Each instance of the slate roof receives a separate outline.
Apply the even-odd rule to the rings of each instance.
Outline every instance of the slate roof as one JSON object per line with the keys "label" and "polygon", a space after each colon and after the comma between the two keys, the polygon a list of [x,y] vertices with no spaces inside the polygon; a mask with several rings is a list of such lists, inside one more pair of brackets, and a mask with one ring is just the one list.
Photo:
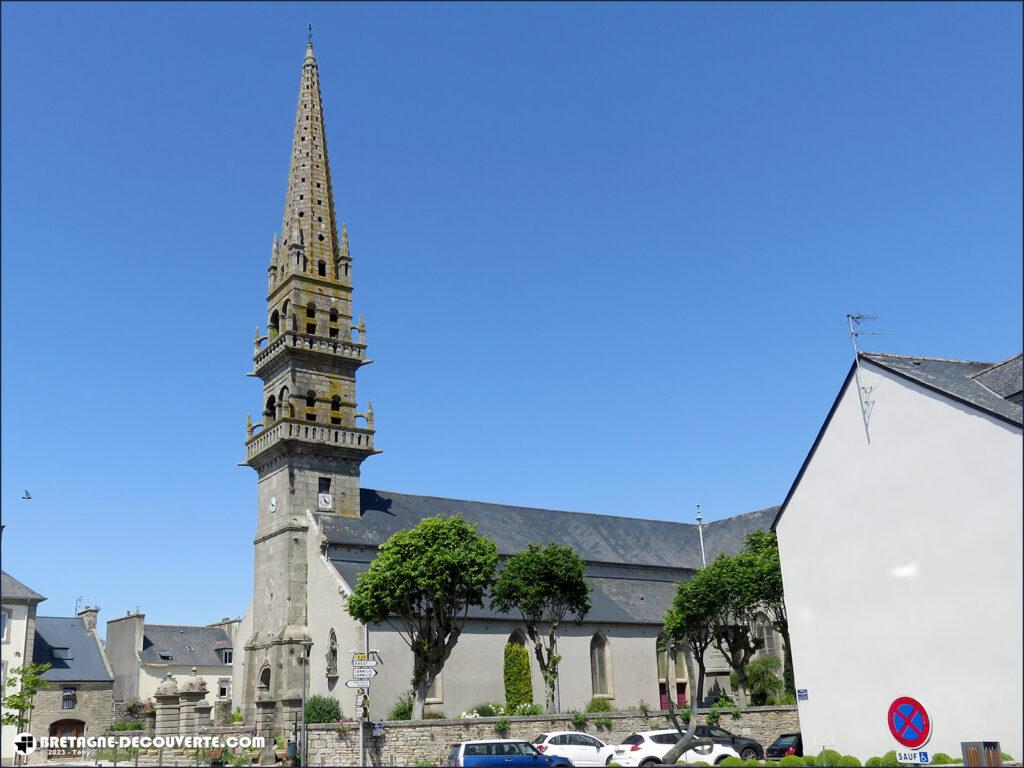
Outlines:
{"label": "slate roof", "polygon": [[5,600],[11,600],[33,602],[39,602],[46,599],[4,571],[0,570],[0,597]]}
{"label": "slate roof", "polygon": [[[587,579],[590,584],[592,606],[586,621],[659,624],[679,582],[689,577],[701,564],[699,533],[693,524],[530,508],[361,489],[362,520],[326,515],[316,516],[327,539],[329,559],[346,583],[355,588],[358,576],[368,568],[378,546],[396,531],[408,529],[427,517],[460,515],[480,532],[496,542],[500,555],[511,555],[533,542],[545,544],[551,541],[572,545],[587,563]],[[742,549],[747,532],[768,529],[779,507],[771,507],[704,525],[705,550],[708,562],[721,552],[734,553]],[[485,607],[470,609],[469,616],[475,618],[516,620]]]}
{"label": "slate roof", "polygon": [[[223,665],[218,649],[231,647],[230,640],[222,627],[144,624],[143,648],[139,654],[142,664],[207,665]],[[168,652],[172,659],[160,658],[160,652]]]}
{"label": "slate roof", "polygon": [[1024,410],[1021,405],[1006,398],[1020,392],[1024,387],[1021,382],[1021,355],[999,364],[875,353],[861,353],[861,358],[940,393],[944,394],[960,402],[1014,424],[1024,425]]}
{"label": "slate roof", "polygon": [[[48,663],[53,666],[42,675],[44,679],[55,682],[72,681],[112,681],[95,634],[88,632],[82,619],[78,617],[37,617],[32,661],[37,664]],[[59,659],[53,657],[53,648],[69,648],[71,659]]]}
{"label": "slate roof", "polygon": [[[511,555],[532,542],[546,544],[552,541],[572,545],[586,562],[692,569],[702,566],[697,526],[685,523],[521,507],[490,503],[360,489],[362,519],[353,519],[330,515],[317,515],[318,520],[329,544],[377,547],[395,532],[411,528],[427,517],[461,515],[463,519],[476,525],[478,532],[495,541],[500,554]],[[708,562],[721,552],[733,553],[742,549],[746,534],[753,530],[767,530],[778,508],[769,508],[705,524],[703,529]]]}

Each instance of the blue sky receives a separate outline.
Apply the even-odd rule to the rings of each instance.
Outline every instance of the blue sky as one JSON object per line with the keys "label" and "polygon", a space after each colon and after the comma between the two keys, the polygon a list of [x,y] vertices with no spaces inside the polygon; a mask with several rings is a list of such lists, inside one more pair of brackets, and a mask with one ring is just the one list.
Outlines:
{"label": "blue sky", "polygon": [[48,597],[41,613],[69,614],[78,595],[102,605],[101,621],[140,605],[151,622],[201,623],[244,612],[251,589],[256,474],[242,466],[245,414],[260,411],[260,385],[250,377],[253,328],[264,321],[266,268],[281,215],[306,25],[314,23],[337,208],[352,237],[356,311],[366,315],[372,364],[359,373],[358,399],[374,403],[380,454],[364,463],[365,487],[554,508],[690,521],[698,501],[711,520],[781,502],[852,360],[844,319],[850,310],[880,314],[869,349],[955,358],[1000,360],[1021,350],[1021,5],[1012,3],[618,5],[4,4],[2,12],[2,396],[4,569]]}

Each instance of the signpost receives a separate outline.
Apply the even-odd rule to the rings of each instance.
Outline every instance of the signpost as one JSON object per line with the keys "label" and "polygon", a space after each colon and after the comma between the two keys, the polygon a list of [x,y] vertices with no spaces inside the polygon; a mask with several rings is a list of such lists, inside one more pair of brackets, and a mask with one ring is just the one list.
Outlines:
{"label": "signpost", "polygon": [[931,735],[931,722],[928,713],[920,702],[910,696],[900,696],[893,701],[888,710],[886,721],[891,734],[904,749],[897,751],[897,761],[903,763],[927,764],[931,761],[929,751],[922,751],[918,749],[927,743]]}
{"label": "signpost", "polygon": [[350,688],[357,689],[365,689],[368,684],[368,680],[358,679],[354,679],[352,680],[346,681],[345,685]]}
{"label": "signpost", "polygon": [[[365,751],[365,738],[364,733],[365,725],[369,720],[369,690],[370,680],[378,673],[376,668],[380,662],[380,655],[378,651],[369,649],[369,633],[368,626],[364,624],[363,641],[363,651],[352,650],[352,679],[346,682],[346,686],[355,690],[355,705],[359,723],[359,740],[360,766],[366,766]],[[373,724],[373,735],[380,735],[377,728],[377,724]]]}
{"label": "signpost", "polygon": [[352,670],[352,677],[356,680],[367,680],[375,676],[377,673],[376,669],[361,667],[357,667]]}

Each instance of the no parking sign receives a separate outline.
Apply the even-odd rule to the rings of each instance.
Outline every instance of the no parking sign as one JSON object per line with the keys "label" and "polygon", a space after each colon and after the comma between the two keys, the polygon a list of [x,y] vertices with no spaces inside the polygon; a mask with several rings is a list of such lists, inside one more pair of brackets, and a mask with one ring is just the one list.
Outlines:
{"label": "no parking sign", "polygon": [[931,723],[927,712],[921,703],[912,697],[902,696],[894,700],[888,709],[887,722],[890,731],[895,739],[902,745],[911,749],[917,749],[927,742],[931,734]]}

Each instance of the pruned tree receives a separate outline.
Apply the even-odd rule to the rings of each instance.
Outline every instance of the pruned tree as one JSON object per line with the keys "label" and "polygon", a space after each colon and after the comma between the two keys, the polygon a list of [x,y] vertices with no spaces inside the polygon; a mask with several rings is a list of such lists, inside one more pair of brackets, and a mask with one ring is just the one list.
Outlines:
{"label": "pruned tree", "polygon": [[483,598],[493,582],[498,557],[496,545],[459,517],[423,519],[415,528],[394,534],[382,545],[368,570],[360,576],[347,605],[348,613],[363,623],[387,623],[395,629],[413,652],[414,666],[411,683],[413,691],[413,719],[422,719],[428,690],[458,642],[470,607],[483,605]]}
{"label": "pruned tree", "polygon": [[559,626],[568,616],[574,616],[579,623],[590,610],[590,587],[584,577],[584,563],[572,547],[550,543],[545,548],[531,542],[527,549],[514,555],[506,562],[497,579],[492,593],[491,608],[504,613],[519,612],[525,624],[545,681],[545,705],[548,712],[555,712],[555,695],[560,657],[557,648]]}
{"label": "pruned tree", "polygon": [[664,617],[664,630],[671,643],[687,651],[687,665],[697,665],[696,675],[692,674],[693,670],[688,670],[689,680],[696,680],[696,694],[693,698],[693,708],[703,701],[706,672],[705,654],[714,641],[716,621],[720,609],[716,602],[720,596],[711,589],[711,581],[704,575],[706,571],[698,571],[692,578],[679,584],[672,602]]}
{"label": "pruned tree", "polygon": [[757,600],[770,619],[774,627],[782,637],[784,646],[783,671],[783,680],[786,692],[795,695],[795,684],[787,614],[784,599],[783,583],[777,536],[774,532],[756,531],[747,535],[743,556],[750,558],[750,567],[756,571]]}
{"label": "pruned tree", "polygon": [[721,554],[699,574],[704,578],[713,604],[716,608],[713,618],[713,643],[736,675],[739,704],[746,707],[748,695],[746,679],[746,666],[765,642],[753,635],[752,626],[760,607],[757,571],[750,558],[743,555],[732,556]]}

